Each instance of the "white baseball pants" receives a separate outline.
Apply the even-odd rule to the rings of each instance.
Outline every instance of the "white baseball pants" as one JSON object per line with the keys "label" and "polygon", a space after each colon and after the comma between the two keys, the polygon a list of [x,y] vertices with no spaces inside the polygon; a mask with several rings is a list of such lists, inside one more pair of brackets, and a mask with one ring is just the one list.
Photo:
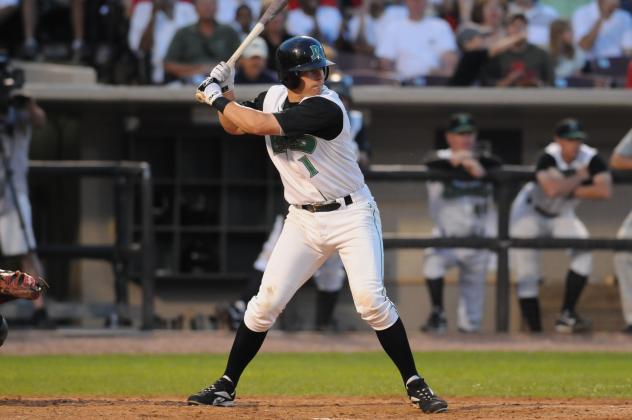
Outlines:
{"label": "white baseball pants", "polygon": [[259,292],[249,301],[244,319],[246,325],[251,331],[262,332],[270,328],[295,293],[334,252],[338,252],[346,270],[353,299],[358,313],[374,330],[383,330],[393,325],[399,316],[394,305],[387,297],[383,282],[383,246],[379,211],[366,185],[351,195],[353,203],[347,206],[342,199],[336,200],[342,204],[339,210],[313,213],[291,205],[280,237],[271,255],[264,274]]}
{"label": "white baseball pants", "polygon": [[[614,259],[615,270],[619,284],[622,304],[622,309],[624,318],[627,325],[632,325],[632,253],[628,252],[619,252],[615,254]],[[624,221],[618,232],[617,238],[621,239],[628,238],[632,238],[632,212],[630,212]]]}

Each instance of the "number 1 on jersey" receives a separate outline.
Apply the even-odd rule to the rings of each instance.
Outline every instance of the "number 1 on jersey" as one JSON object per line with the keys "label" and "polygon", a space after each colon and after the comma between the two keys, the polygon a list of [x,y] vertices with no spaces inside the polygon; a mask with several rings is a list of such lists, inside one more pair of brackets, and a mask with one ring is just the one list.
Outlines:
{"label": "number 1 on jersey", "polygon": [[306,155],[305,155],[299,159],[298,160],[303,163],[306,168],[309,172],[310,176],[310,178],[313,177],[319,173],[318,171],[313,165]]}

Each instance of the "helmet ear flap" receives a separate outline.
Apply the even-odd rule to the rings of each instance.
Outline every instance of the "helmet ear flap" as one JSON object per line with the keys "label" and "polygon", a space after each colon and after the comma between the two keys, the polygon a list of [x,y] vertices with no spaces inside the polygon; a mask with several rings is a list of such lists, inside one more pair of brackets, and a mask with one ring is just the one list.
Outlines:
{"label": "helmet ear flap", "polygon": [[300,76],[298,71],[290,71],[292,72],[288,72],[288,73],[285,84],[287,88],[292,89],[297,89],[300,84]]}

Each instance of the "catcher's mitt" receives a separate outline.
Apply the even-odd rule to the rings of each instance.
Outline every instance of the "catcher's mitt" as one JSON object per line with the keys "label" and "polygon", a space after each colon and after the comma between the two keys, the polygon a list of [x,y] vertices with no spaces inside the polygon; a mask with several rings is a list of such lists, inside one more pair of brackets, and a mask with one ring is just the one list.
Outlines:
{"label": "catcher's mitt", "polygon": [[26,299],[33,300],[38,298],[49,286],[44,280],[40,278],[36,279],[29,275],[29,274],[18,271],[12,271],[0,270],[0,304],[15,299]]}

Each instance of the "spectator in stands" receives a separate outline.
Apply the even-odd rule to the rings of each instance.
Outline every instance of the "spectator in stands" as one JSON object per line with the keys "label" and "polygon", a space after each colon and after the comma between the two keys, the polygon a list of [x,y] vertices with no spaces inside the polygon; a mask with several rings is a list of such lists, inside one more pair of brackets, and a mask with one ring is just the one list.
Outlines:
{"label": "spectator in stands", "polygon": [[[510,223],[511,236],[517,238],[555,237],[572,238],[589,238],[589,232],[574,211],[582,200],[601,200],[610,198],[612,185],[611,176],[606,163],[598,154],[597,150],[582,143],[588,136],[576,119],[563,119],[555,128],[554,141],[547,145],[536,164],[535,181],[527,183],[521,190],[512,205]],[[539,285],[542,281],[538,249],[512,250],[512,266],[515,270],[517,279],[517,293],[523,318],[532,332],[542,332],[539,299]],[[576,306],[591,273],[593,264],[591,253],[584,250],[572,250],[570,266],[567,272],[565,291],[560,315],[555,324],[556,331],[563,333],[585,332],[590,329],[590,324],[577,315]]]}
{"label": "spectator in stands", "polygon": [[[24,41],[20,54],[21,58],[28,60],[35,60],[41,50],[36,37],[36,33],[39,15],[38,0],[22,0],[22,10]],[[71,57],[74,63],[78,63],[87,56],[87,49],[84,40],[84,0],[69,0],[68,2],[59,2],[63,4],[70,3],[70,7],[73,38],[71,45]]]}
{"label": "spectator in stands", "polygon": [[573,32],[569,21],[565,20],[555,20],[550,27],[550,35],[549,52],[554,70],[556,79],[564,79],[579,74],[586,64],[586,54],[580,47],[576,47],[573,42]]}
{"label": "spectator in stands", "polygon": [[486,39],[487,33],[480,32],[481,27],[470,26],[462,29],[457,36],[457,42],[461,51],[461,56],[455,71],[451,77],[448,84],[451,86],[469,86],[475,84],[480,84],[483,70],[490,59],[518,44],[526,41],[526,34],[522,33],[511,35],[498,39],[488,46]]}
{"label": "spectator in stands", "polygon": [[[488,228],[492,226],[495,215],[492,185],[479,180],[491,169],[499,168],[501,164],[499,160],[480,150],[477,143],[477,127],[471,115],[462,113],[452,115],[445,133],[445,137],[448,147],[434,151],[426,158],[425,164],[430,168],[449,172],[456,176],[467,176],[471,179],[455,179],[444,181],[427,182],[429,208],[434,227],[432,236],[446,238],[482,237],[491,236]],[[444,333],[447,325],[443,302],[444,275],[451,267],[459,268],[459,292],[458,329],[462,332],[472,333],[480,330],[484,307],[485,285],[490,254],[486,249],[428,248],[425,252],[423,271],[430,297],[431,309],[429,317],[422,329],[425,332]]]}
{"label": "spectator in stands", "polygon": [[262,11],[262,4],[266,0],[219,0],[218,5],[218,9],[215,17],[218,22],[225,25],[233,25],[236,20],[237,10],[242,6],[247,6],[250,10],[252,16],[259,16]]}
{"label": "spectator in stands", "polygon": [[409,14],[406,19],[392,21],[384,32],[378,34],[377,45],[375,54],[379,59],[379,69],[385,72],[395,71],[399,80],[413,79],[417,77],[435,74],[445,76],[451,75],[457,63],[456,46],[454,35],[449,25],[443,20],[435,17],[425,16],[427,0],[406,0]]}
{"label": "spectator in stands", "polygon": [[579,9],[573,15],[572,24],[576,43],[587,52],[588,58],[619,57],[623,55],[623,40],[626,33],[632,29],[632,18],[629,13],[619,9],[620,0],[595,0]]}
{"label": "spectator in stands", "polygon": [[[553,84],[553,68],[547,52],[531,44],[530,45],[526,39],[515,44],[506,51],[501,53],[488,62],[484,70],[483,80],[486,85],[505,87],[535,87]],[[506,32],[510,36],[526,35],[527,21],[524,15],[518,14],[510,17]]]}
{"label": "spectator in stands", "polygon": [[19,0],[0,0],[0,49],[8,51],[11,53],[15,46],[19,44],[19,30],[17,26],[19,18],[18,16],[19,4]]}
{"label": "spectator in stands", "polygon": [[267,59],[269,54],[268,48],[265,42],[261,37],[257,37],[252,42],[244,51],[238,62],[235,78],[235,84],[272,84],[278,81],[271,71],[266,68]]}
{"label": "spectator in stands", "polygon": [[482,26],[484,31],[489,32],[489,36],[486,38],[488,43],[490,44],[505,36],[505,22],[508,8],[506,0],[475,0],[471,12],[471,24],[479,25]]}
{"label": "spectator in stands", "polygon": [[385,32],[388,23],[394,19],[405,19],[408,13],[405,7],[398,5],[386,6],[386,0],[368,0],[364,2],[362,7],[358,8],[351,18],[348,24],[348,41],[352,44],[354,52],[373,55],[375,50],[378,35]]}
{"label": "spectator in stands", "polygon": [[197,0],[195,4],[199,21],[192,25],[179,29],[174,36],[164,60],[164,69],[167,76],[189,82],[197,83],[202,81],[207,73],[220,61],[228,59],[239,45],[240,41],[238,34],[230,27],[216,22],[214,18],[216,10],[216,0]]}
{"label": "spectator in stands", "polygon": [[530,43],[545,48],[549,43],[549,28],[553,21],[557,19],[559,15],[555,9],[551,6],[543,4],[537,0],[515,0],[510,7],[510,14],[516,14],[520,13],[524,14],[529,23],[528,28],[528,39]]}
{"label": "spectator in stands", "polygon": [[290,35],[309,35],[323,42],[331,45],[338,39],[342,22],[342,14],[336,6],[320,5],[318,0],[299,0],[299,8],[290,11],[287,18],[286,29]]}
{"label": "spectator in stands", "polygon": [[253,27],[253,14],[251,8],[246,4],[242,4],[236,9],[234,22],[233,22],[232,26],[239,35],[241,39],[245,38]]}
{"label": "spectator in stands", "polygon": [[561,18],[567,19],[571,19],[573,14],[576,10],[582,6],[589,3],[594,0],[538,0],[543,4],[553,7],[558,13]]}
{"label": "spectator in stands", "polygon": [[269,52],[274,52],[268,55],[267,66],[268,70],[275,71],[277,70],[276,62],[274,53],[280,44],[291,37],[287,32],[285,28],[285,22],[287,16],[285,12],[281,12],[272,19],[264,28],[264,30],[261,36],[265,41]]}
{"label": "spectator in stands", "polygon": [[161,84],[164,80],[164,70],[163,61],[173,37],[178,29],[194,24],[198,19],[195,8],[191,3],[175,0],[154,0],[140,3],[134,8],[131,18],[128,39],[131,50],[138,54],[139,58],[150,57],[151,81],[156,84]]}
{"label": "spectator in stands", "polygon": [[[626,323],[625,332],[632,335],[632,253],[626,252],[620,252],[615,254],[614,261],[616,274],[620,289],[623,315]],[[627,170],[632,171],[632,128],[623,139],[619,143],[615,149],[610,161],[611,168],[619,170]],[[632,212],[630,212],[623,223],[617,235],[619,239],[632,239]]]}

